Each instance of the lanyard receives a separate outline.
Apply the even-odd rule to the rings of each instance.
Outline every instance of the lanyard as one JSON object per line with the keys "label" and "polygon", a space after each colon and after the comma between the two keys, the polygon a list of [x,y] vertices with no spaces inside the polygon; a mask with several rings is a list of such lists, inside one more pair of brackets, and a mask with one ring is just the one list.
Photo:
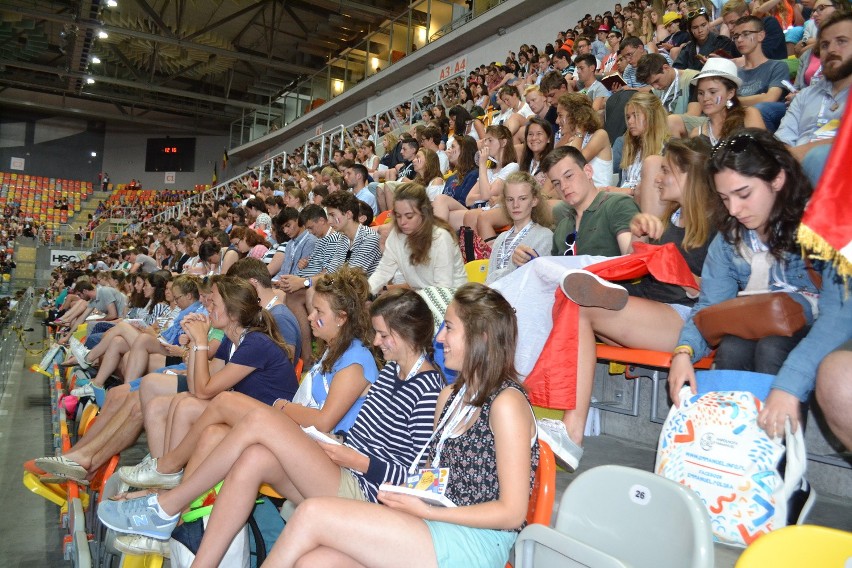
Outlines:
{"label": "lanyard", "polygon": [[839,104],[829,93],[825,93],[822,100],[816,123],[819,129],[831,120],[825,115],[826,104],[830,102],[834,103],[829,107],[829,112],[834,112],[838,110]]}
{"label": "lanyard", "polygon": [[[287,246],[288,250],[292,246],[292,255],[290,259],[290,265],[287,274],[294,274],[294,270],[295,266],[298,261],[298,255],[305,242],[307,239],[304,231],[295,240],[291,241]],[[286,256],[286,250],[285,252],[285,258]]]}
{"label": "lanyard", "polygon": [[263,308],[268,311],[269,310],[274,306],[278,299],[278,298],[277,294],[266,304],[267,305]]}
{"label": "lanyard", "polygon": [[[405,381],[409,380],[417,374],[422,366],[426,359],[426,353],[421,353],[421,354],[406,376]],[[397,378],[399,376],[401,369],[398,363],[399,362],[395,362]]]}
{"label": "lanyard", "polygon": [[233,356],[236,350],[242,343],[246,336],[248,332],[247,328],[246,330],[245,330],[241,333],[238,344],[236,344],[236,345],[232,343],[229,353],[229,361]]}
{"label": "lanyard", "polygon": [[510,242],[510,238],[515,230],[514,225],[509,231],[501,246],[498,258],[497,269],[501,269],[507,266],[511,256],[524,237],[528,234],[532,227],[534,221],[530,221],[517,234]]}
{"label": "lanyard", "polygon": [[[675,68],[675,78],[663,95],[662,100],[668,112],[672,114],[675,105],[680,96],[679,81],[679,70]],[[674,95],[670,102],[668,100],[669,96]]]}
{"label": "lanyard", "polygon": [[476,410],[476,407],[463,402],[467,384],[463,385],[457,394],[455,398],[432,434],[415,458],[408,470],[410,474],[415,472],[426,449],[430,445],[436,434],[440,433],[435,451],[435,456],[431,463],[430,467],[440,467],[440,458],[444,443],[459,426],[467,422]]}

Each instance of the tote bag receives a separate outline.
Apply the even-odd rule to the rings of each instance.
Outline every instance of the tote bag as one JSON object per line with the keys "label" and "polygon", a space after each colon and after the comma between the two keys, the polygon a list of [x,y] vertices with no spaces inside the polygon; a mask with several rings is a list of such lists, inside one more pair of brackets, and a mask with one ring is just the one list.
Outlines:
{"label": "tote bag", "polygon": [[680,393],[681,406],[673,405],[664,424],[657,451],[656,473],[689,487],[701,498],[710,514],[715,540],[729,545],[746,546],[761,535],[785,526],[803,522],[815,496],[804,476],[806,469],[806,453],[801,427],[791,434],[788,421],[784,438],[770,438],[756,423],[774,376],[738,371],[709,371],[697,373],[698,394],[693,395],[687,386]]}

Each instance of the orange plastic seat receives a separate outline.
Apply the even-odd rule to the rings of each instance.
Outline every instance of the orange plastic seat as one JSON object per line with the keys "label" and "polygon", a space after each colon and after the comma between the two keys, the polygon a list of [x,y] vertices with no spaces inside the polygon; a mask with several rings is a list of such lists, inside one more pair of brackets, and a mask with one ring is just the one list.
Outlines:
{"label": "orange plastic seat", "polygon": [[[672,353],[648,350],[627,348],[607,345],[603,344],[597,344],[597,359],[606,360],[625,364],[636,365],[659,368],[669,368],[671,364]],[[693,368],[701,370],[705,370],[710,368],[712,364],[714,355],[712,354],[696,362]]]}
{"label": "orange plastic seat", "polygon": [[390,222],[390,217],[391,211],[387,210],[381,212],[375,217],[371,226],[379,226],[384,224]]}
{"label": "orange plastic seat", "polygon": [[[549,445],[545,442],[539,439],[540,452],[539,461],[532,492],[530,497],[526,519],[527,524],[541,524],[547,526],[551,524],[556,488],[556,464],[554,455]],[[507,561],[506,568],[512,568],[512,564]]]}

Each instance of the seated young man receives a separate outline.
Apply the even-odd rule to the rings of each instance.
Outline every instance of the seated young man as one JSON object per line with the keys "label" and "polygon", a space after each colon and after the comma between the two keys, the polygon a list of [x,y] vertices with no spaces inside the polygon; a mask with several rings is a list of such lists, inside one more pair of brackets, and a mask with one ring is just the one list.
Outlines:
{"label": "seated young man", "polygon": [[651,85],[653,94],[659,97],[668,114],[669,129],[673,138],[686,138],[691,131],[707,121],[706,117],[701,116],[701,107],[697,99],[697,89],[691,82],[698,72],[691,69],[675,69],[665,58],[658,54],[646,54],[641,58],[637,67],[637,80]]}
{"label": "seated young man", "polygon": [[82,323],[96,310],[105,315],[102,321],[109,322],[118,320],[124,315],[127,305],[127,298],[119,291],[114,288],[99,285],[95,286],[90,282],[84,281],[75,283],[75,289],[82,299],[87,301],[86,305],[78,301],[66,315],[63,321],[68,322],[68,331],[60,338],[59,343],[64,344]]}
{"label": "seated young man", "polygon": [[744,16],[736,21],[731,36],[743,57],[743,65],[737,71],[738,77],[742,80],[742,84],[737,90],[737,98],[744,106],[753,106],[760,111],[767,128],[771,133],[776,130],[787,108],[783,99],[787,92],[782,82],[790,80],[790,72],[786,62],[768,59],[763,52],[762,41],[766,35],[761,19],[754,16]]}

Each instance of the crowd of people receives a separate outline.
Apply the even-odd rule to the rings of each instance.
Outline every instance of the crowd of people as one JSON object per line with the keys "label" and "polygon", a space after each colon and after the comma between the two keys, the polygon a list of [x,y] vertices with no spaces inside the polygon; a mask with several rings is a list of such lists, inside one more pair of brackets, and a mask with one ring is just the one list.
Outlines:
{"label": "crowd of people", "polygon": [[[107,526],[123,534],[117,546],[128,552],[164,551],[184,508],[225,479],[196,558],[198,565],[216,566],[251,511],[260,484],[268,483],[297,507],[268,561],[272,565],[395,565],[402,556],[424,566],[502,566],[524,519],[539,455],[539,435],[570,470],[579,466],[594,377],[596,342],[673,353],[668,388],[675,403],[682,385],[697,387],[693,365],[715,348],[715,368],[757,371],[776,376],[757,422],[771,437],[801,426],[814,392],[829,425],[846,447],[852,447],[850,356],[852,352],[852,290],[832,262],[806,255],[796,233],[828,155],[852,82],[852,15],[845,0],[749,5],[733,0],[719,6],[670,1],[663,7],[640,0],[595,17],[588,15],[542,50],[524,44],[504,62],[483,66],[446,90],[454,104],[425,100],[381,124],[379,140],[367,122],[323,164],[312,148],[291,154],[267,177],[254,171],[231,184],[229,196],[205,195],[198,207],[167,223],[151,223],[55,273],[53,322],[74,355],[65,363],[91,369],[91,380],[71,393],[98,399],[102,416],[68,453],[35,461],[47,473],[84,481],[146,429],[150,454],[138,465],[120,469],[121,478],[136,491],[100,505],[98,515]],[[570,378],[576,399],[561,420],[534,420],[516,369],[517,314],[498,289],[508,276],[543,257],[628,255],[638,241],[659,244],[694,276],[694,285],[673,285],[651,277],[612,283],[582,269],[567,270],[560,288],[576,306],[577,358]],[[784,292],[799,305],[807,323],[792,336],[743,339],[729,333],[713,346],[695,324],[696,313],[744,293]],[[446,495],[459,507],[443,509],[378,489],[382,483],[400,484],[417,467],[451,468]],[[467,283],[459,235],[472,236],[477,254],[490,260],[485,284]],[[316,442],[302,427],[340,436],[340,444]],[[803,54],[792,87],[790,69],[787,52]],[[84,345],[72,338],[79,325],[89,321]],[[801,15],[803,36],[791,29]]]}

